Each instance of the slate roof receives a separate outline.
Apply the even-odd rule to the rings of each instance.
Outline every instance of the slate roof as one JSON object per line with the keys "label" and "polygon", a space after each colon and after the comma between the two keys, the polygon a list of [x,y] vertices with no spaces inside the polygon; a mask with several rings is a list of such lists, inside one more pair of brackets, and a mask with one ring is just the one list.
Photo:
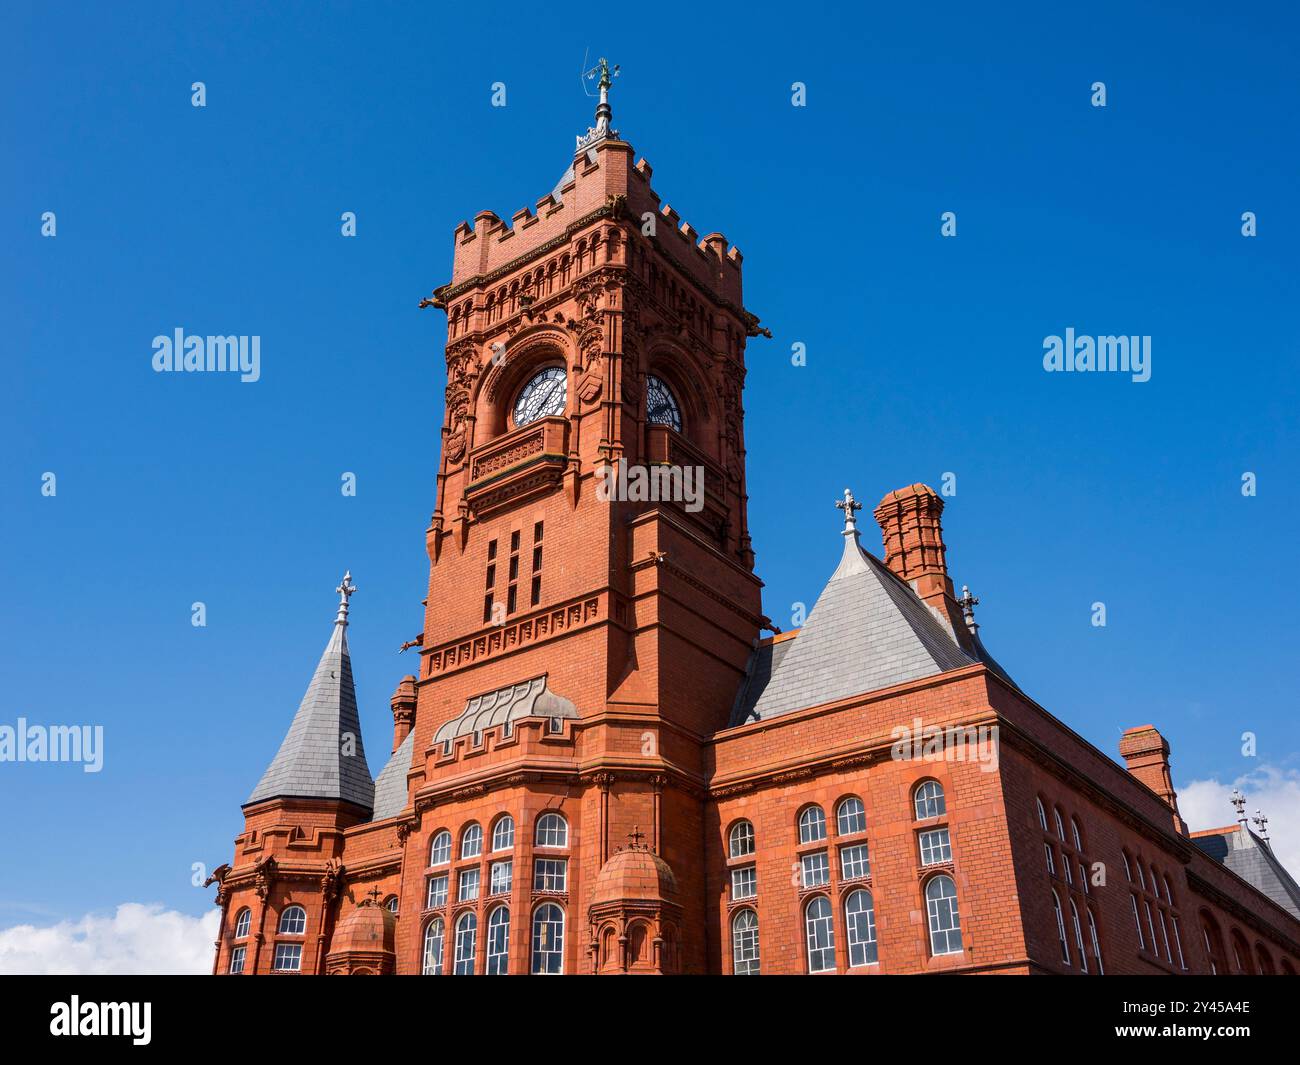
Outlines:
{"label": "slate roof", "polygon": [[504,726],[504,734],[508,735],[515,721],[525,717],[540,716],[563,718],[575,718],[579,715],[572,702],[547,689],[547,673],[534,678],[471,697],[460,715],[442,724],[435,734],[434,742],[446,744],[461,736],[481,734],[486,728]]}
{"label": "slate roof", "polygon": [[407,773],[411,766],[414,743],[413,729],[393,753],[374,783],[374,804],[372,820],[378,821],[398,815],[405,807],[407,799]]}
{"label": "slate roof", "polygon": [[1193,834],[1193,841],[1199,849],[1235,873],[1296,918],[1300,920],[1300,886],[1275,857],[1268,843],[1243,824],[1232,828]]}
{"label": "slate roof", "polygon": [[[281,797],[339,799],[371,810],[374,798],[374,786],[365,757],[345,630],[346,620],[339,620],[336,625],[310,683],[277,754],[245,804]],[[354,737],[350,755],[345,752],[345,736]]]}
{"label": "slate roof", "polygon": [[879,560],[861,548],[856,531],[845,532],[843,557],[796,637],[757,647],[734,706],[730,726],[735,726],[961,668],[982,660],[1005,676],[978,643],[975,655],[960,647],[951,632],[909,586]]}

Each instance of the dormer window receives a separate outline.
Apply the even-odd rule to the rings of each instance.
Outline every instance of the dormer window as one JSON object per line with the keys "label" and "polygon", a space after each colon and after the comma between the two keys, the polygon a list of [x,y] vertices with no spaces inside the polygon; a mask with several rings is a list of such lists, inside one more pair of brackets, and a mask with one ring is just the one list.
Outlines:
{"label": "dormer window", "polygon": [[653,375],[647,375],[647,419],[650,424],[667,425],[679,433],[682,429],[682,422],[679,405],[672,392],[664,381]]}
{"label": "dormer window", "polygon": [[544,417],[563,415],[567,401],[567,377],[564,367],[551,366],[534,375],[521,389],[513,407],[513,417],[516,428],[527,425]]}

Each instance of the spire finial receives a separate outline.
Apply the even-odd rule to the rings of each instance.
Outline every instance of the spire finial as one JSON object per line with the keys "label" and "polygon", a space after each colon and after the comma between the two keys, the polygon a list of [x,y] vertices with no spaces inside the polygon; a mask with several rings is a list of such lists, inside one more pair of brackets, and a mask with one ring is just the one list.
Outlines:
{"label": "spire finial", "polygon": [[340,596],[340,602],[335,624],[344,626],[348,625],[347,618],[350,598],[357,590],[356,586],[351,583],[351,576],[350,571],[346,571],[341,583],[336,589]]}
{"label": "spire finial", "polygon": [[856,520],[854,516],[854,512],[862,509],[862,504],[854,499],[850,489],[846,488],[844,492],[844,499],[835,504],[836,508],[843,510],[845,514],[845,527],[843,532],[844,536],[857,536]]}
{"label": "spire finial", "polygon": [[961,598],[956,603],[961,608],[967,627],[973,634],[979,627],[974,618],[974,607],[980,603],[979,598],[971,595],[968,586],[963,585]]}
{"label": "spire finial", "polygon": [[641,841],[646,835],[639,830],[639,826],[635,825],[633,830],[627,834],[630,841],[630,849],[639,849],[641,845]]}
{"label": "spire finial", "polygon": [[586,81],[594,79],[598,76],[599,101],[595,113],[595,125],[588,130],[587,134],[577,138],[577,150],[582,150],[595,142],[608,137],[617,137],[619,132],[611,127],[612,111],[609,101],[609,91],[612,86],[612,79],[619,76],[620,68],[617,64],[611,66],[606,58],[600,57],[597,65],[584,72],[583,77]]}
{"label": "spire finial", "polygon": [[1257,809],[1252,820],[1256,827],[1258,834],[1263,841],[1267,842],[1269,838],[1267,832],[1268,819],[1261,811]]}
{"label": "spire finial", "polygon": [[1234,788],[1230,798],[1230,802],[1236,810],[1238,823],[1245,824],[1247,820],[1245,812],[1246,799],[1239,789]]}

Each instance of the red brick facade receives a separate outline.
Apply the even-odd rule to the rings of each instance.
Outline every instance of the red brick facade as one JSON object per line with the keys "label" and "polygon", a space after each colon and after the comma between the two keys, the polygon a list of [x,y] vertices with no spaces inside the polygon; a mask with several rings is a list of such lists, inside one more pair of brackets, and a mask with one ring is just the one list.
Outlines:
{"label": "red brick facade", "polygon": [[[1090,746],[983,662],[775,717],[728,727],[753,652],[766,625],[748,530],[742,397],[746,340],[763,331],[741,303],[741,255],[718,232],[701,237],[651,190],[649,166],[612,132],[580,150],[566,182],[506,224],[488,211],[455,230],[452,279],[427,302],[448,314],[446,409],[436,498],[426,538],[430,567],[418,676],[402,679],[393,697],[395,752],[413,735],[403,809],[377,821],[353,803],[282,796],[248,804],[233,863],[217,871],[223,917],[214,971],[271,972],[277,965],[301,972],[539,971],[733,973],[737,931],[756,936],[761,973],[1081,972],[1098,970],[1090,927],[1095,927],[1105,973],[1210,972],[1206,926],[1220,972],[1235,969],[1231,943],[1246,943],[1245,965],[1292,972],[1300,962],[1300,922],[1199,850],[1178,820],[1164,744],[1153,730],[1125,736],[1136,760],[1131,774]],[[887,563],[949,627],[962,625],[938,520],[943,504],[923,485],[889,493],[878,509]],[[703,468],[702,503],[599,498],[598,469],[616,463]],[[996,726],[995,763],[896,758],[896,726]],[[539,714],[434,741],[475,699],[533,679],[576,713]],[[517,426],[513,408],[522,387],[549,366],[566,380],[563,410]],[[928,911],[948,905],[939,876],[952,883],[960,925],[935,954]],[[677,399],[681,430],[648,417],[646,396],[653,376]],[[871,892],[875,961],[855,920],[857,954],[850,951],[848,906],[860,906]],[[916,787],[931,779],[942,787],[943,812],[917,820]],[[826,834],[800,844],[800,815],[820,806]],[[808,916],[826,909],[824,950],[811,962]],[[730,858],[732,830],[744,820],[752,827],[753,852]],[[951,853],[930,849],[922,865],[921,834],[946,828]],[[860,799],[866,827],[836,814],[847,797]],[[492,894],[493,864],[511,861],[509,888]],[[458,901],[459,886],[478,873],[477,898]],[[509,843],[496,830],[504,815],[514,820]],[[1063,956],[1053,897],[1068,932]],[[434,847],[442,832],[451,834],[450,855]],[[428,885],[446,875],[446,901]],[[396,920],[376,912],[395,897]]]}

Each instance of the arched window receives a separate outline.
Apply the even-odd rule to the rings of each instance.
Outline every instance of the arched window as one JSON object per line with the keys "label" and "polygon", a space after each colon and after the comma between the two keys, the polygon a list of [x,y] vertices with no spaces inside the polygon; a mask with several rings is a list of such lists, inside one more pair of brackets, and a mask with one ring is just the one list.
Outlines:
{"label": "arched window", "polygon": [[928,780],[919,785],[914,794],[914,808],[916,820],[923,820],[944,815],[946,811],[946,804],[944,792],[942,787],[936,780]]}
{"label": "arched window", "polygon": [[536,975],[544,974],[548,975],[561,974],[563,970],[564,924],[564,913],[557,904],[544,904],[534,912],[532,934],[532,973]]}
{"label": "arched window", "polygon": [[384,900],[383,904],[386,909],[396,916],[398,912],[398,896],[394,894],[389,896]]}
{"label": "arched window", "polygon": [[466,859],[480,856],[482,852],[482,827],[477,823],[472,823],[463,830],[460,852],[460,859]]}
{"label": "arched window", "polygon": [[282,912],[277,932],[282,935],[305,935],[306,919],[305,909],[299,905],[291,905]]}
{"label": "arched window", "polygon": [[1061,950],[1063,965],[1070,966],[1070,956],[1065,924],[1060,899],[1054,889],[1052,893],[1054,911],[1058,934],[1058,939]]}
{"label": "arched window", "polygon": [[1041,829],[1045,832],[1048,831],[1048,824],[1044,805],[1041,798],[1036,798],[1036,806],[1037,814]]}
{"label": "arched window", "polygon": [[492,835],[492,848],[494,852],[513,849],[514,843],[514,819],[508,814],[499,818],[494,825]]}
{"label": "arched window", "polygon": [[1086,974],[1089,970],[1081,922],[1074,900],[1070,898],[1069,902],[1074,936],[1079,958],[1081,970]]}
{"label": "arched window", "polygon": [[799,839],[801,844],[806,844],[824,840],[827,835],[825,814],[819,806],[809,806],[802,811],[799,817]]}
{"label": "arched window", "polygon": [[1164,881],[1165,895],[1166,901],[1173,905],[1175,902],[1170,882],[1168,876],[1164,876]]}
{"label": "arched window", "polygon": [[1239,974],[1254,975],[1254,969],[1250,949],[1241,933],[1235,928],[1231,935],[1231,941],[1236,969]]}
{"label": "arched window", "polygon": [[477,932],[477,916],[471,911],[461,915],[456,924],[455,934],[454,975],[474,975]]}
{"label": "arched window", "polygon": [[729,857],[734,858],[743,857],[753,854],[755,849],[755,838],[752,823],[747,820],[741,820],[734,824],[729,835]]}
{"label": "arched window", "polygon": [[651,424],[667,425],[679,433],[683,427],[679,405],[669,386],[660,378],[652,374],[647,376],[646,383],[647,421]]}
{"label": "arched window", "polygon": [[445,829],[435,834],[431,842],[429,866],[437,866],[449,863],[451,859],[452,839],[450,832]]}
{"label": "arched window", "polygon": [[554,812],[548,812],[538,819],[535,836],[536,847],[564,848],[568,846],[568,825],[563,816]]}
{"label": "arched window", "polygon": [[251,910],[246,907],[238,911],[233,935],[235,939],[239,939],[246,938],[249,934],[251,922]]}
{"label": "arched window", "polygon": [[1129,882],[1133,881],[1132,871],[1127,851],[1122,851],[1121,854],[1126,874],[1126,878]]}
{"label": "arched window", "polygon": [[810,973],[835,971],[835,952],[832,908],[828,898],[818,895],[808,903],[805,913],[805,923],[807,943],[808,968]]}
{"label": "arched window", "polygon": [[1066,835],[1061,811],[1059,807],[1055,807],[1053,811],[1057,836],[1062,842],[1066,841]]}
{"label": "arched window", "polygon": [[760,960],[758,926],[758,920],[754,910],[742,909],[735,914],[732,921],[733,947],[733,974],[738,975],[760,975]]}
{"label": "arched window", "polygon": [[434,918],[426,927],[423,944],[422,975],[441,975],[443,970],[444,924],[442,918]]}
{"label": "arched window", "polygon": [[1075,849],[1080,852],[1084,849],[1082,840],[1080,827],[1077,819],[1072,817],[1071,820],[1071,826]]}
{"label": "arched window", "polygon": [[1098,932],[1094,916],[1089,908],[1086,912],[1093,955],[1099,975],[1104,975],[1104,968]]}
{"label": "arched window", "polygon": [[866,827],[865,809],[862,800],[856,796],[849,796],[842,800],[837,809],[837,829],[839,836],[849,835],[865,831]]}
{"label": "arched window", "polygon": [[1203,937],[1210,964],[1212,974],[1227,973],[1222,939],[1217,922],[1206,912],[1202,911],[1200,915],[1200,920]]}
{"label": "arched window", "polygon": [[505,975],[508,971],[508,954],[510,915],[508,907],[503,905],[496,908],[491,912],[488,922],[486,970],[488,975]]}
{"label": "arched window", "polygon": [[848,896],[845,905],[850,967],[854,967],[877,963],[878,959],[876,930],[872,895],[867,889],[853,890]]}
{"label": "arched window", "polygon": [[925,888],[932,955],[936,956],[962,952],[959,911],[954,881],[945,874],[930,878]]}

